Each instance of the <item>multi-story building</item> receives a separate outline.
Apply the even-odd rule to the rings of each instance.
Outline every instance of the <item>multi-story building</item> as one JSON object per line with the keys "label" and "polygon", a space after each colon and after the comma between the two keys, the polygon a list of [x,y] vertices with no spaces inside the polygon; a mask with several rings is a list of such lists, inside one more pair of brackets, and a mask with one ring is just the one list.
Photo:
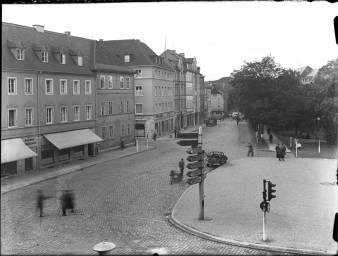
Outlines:
{"label": "multi-story building", "polygon": [[96,121],[97,133],[103,140],[99,145],[100,151],[110,149],[116,147],[120,147],[121,142],[127,145],[135,142],[135,113],[134,108],[135,104],[134,87],[134,74],[137,73],[124,64],[122,60],[115,55],[111,53],[101,45],[101,41],[94,41],[93,70],[97,75],[96,79],[97,89],[97,98]]}
{"label": "multi-story building", "polygon": [[212,118],[219,118],[223,116],[224,116],[225,112],[224,111],[224,102],[223,93],[222,91],[217,89],[215,85],[213,85],[211,91],[211,114]]}
{"label": "multi-story building", "polygon": [[224,113],[228,113],[229,111],[228,107],[229,108],[228,104],[229,100],[229,92],[231,88],[230,79],[232,78],[228,77],[223,77],[217,80],[211,81],[206,82],[206,86],[214,86],[218,91],[222,93],[223,97],[224,107]]}
{"label": "multi-story building", "polygon": [[91,54],[92,40],[71,36],[70,32],[58,33],[46,31],[43,26],[36,25],[32,28],[8,23],[2,23],[2,64],[1,139],[2,143],[1,164],[1,175],[3,176],[70,162],[77,159],[81,159],[87,156],[96,154],[96,143],[102,140],[95,134],[96,104],[96,89],[95,85],[96,75],[91,69]]}
{"label": "multi-story building", "polygon": [[186,89],[185,76],[185,72],[183,68],[183,57],[174,50],[167,50],[159,56],[163,57],[165,62],[175,70],[175,76],[174,81],[175,85],[174,90],[174,99],[175,105],[174,103],[175,119],[175,127],[178,128],[183,129],[187,127],[187,118],[186,95]]}
{"label": "multi-story building", "polygon": [[154,133],[160,136],[173,132],[174,128],[174,88],[175,72],[173,68],[164,62],[164,58],[159,56],[144,43],[139,40],[122,40],[100,41],[100,44],[113,54],[117,56],[130,68],[137,72],[134,83],[135,91],[135,130],[136,136],[143,137],[152,137]]}
{"label": "multi-story building", "polygon": [[199,113],[199,124],[205,123],[203,122],[208,119],[207,108],[207,104],[205,101],[207,94],[204,85],[204,77],[200,72],[200,67],[197,67],[197,77],[199,92],[199,100],[200,104]]}

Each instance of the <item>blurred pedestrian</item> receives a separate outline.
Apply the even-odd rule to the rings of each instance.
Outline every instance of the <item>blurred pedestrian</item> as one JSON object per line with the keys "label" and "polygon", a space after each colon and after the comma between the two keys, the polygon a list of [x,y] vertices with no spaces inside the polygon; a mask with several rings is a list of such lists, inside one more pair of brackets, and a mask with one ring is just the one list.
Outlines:
{"label": "blurred pedestrian", "polygon": [[185,163],[183,159],[183,157],[179,163],[179,167],[181,172],[182,175],[184,170],[185,164]]}
{"label": "blurred pedestrian", "polygon": [[72,190],[64,190],[60,198],[61,205],[62,209],[63,216],[66,216],[66,209],[70,209],[72,213],[73,211],[74,213],[74,209],[75,203],[74,194]]}
{"label": "blurred pedestrian", "polygon": [[156,141],[157,134],[154,132],[153,137],[154,141]]}
{"label": "blurred pedestrian", "polygon": [[273,137],[273,136],[270,132],[269,139],[270,143],[272,143]]}
{"label": "blurred pedestrian", "polygon": [[283,162],[284,160],[284,158],[286,154],[286,148],[284,144],[282,143],[281,147],[280,148],[280,156],[282,160]]}
{"label": "blurred pedestrian", "polygon": [[253,147],[252,143],[249,142],[247,147],[249,147],[247,155],[248,157],[251,152],[251,154],[252,158],[254,156],[253,151]]}
{"label": "blurred pedestrian", "polygon": [[43,195],[42,190],[38,189],[37,192],[37,208],[35,209],[39,210],[40,216],[41,217],[43,217],[43,201],[46,199],[51,198],[53,197],[45,196]]}
{"label": "blurred pedestrian", "polygon": [[237,125],[238,126],[240,119],[238,115],[236,119]]}
{"label": "blurred pedestrian", "polygon": [[276,152],[276,156],[279,160],[280,162],[281,160],[281,148],[279,142],[275,148]]}

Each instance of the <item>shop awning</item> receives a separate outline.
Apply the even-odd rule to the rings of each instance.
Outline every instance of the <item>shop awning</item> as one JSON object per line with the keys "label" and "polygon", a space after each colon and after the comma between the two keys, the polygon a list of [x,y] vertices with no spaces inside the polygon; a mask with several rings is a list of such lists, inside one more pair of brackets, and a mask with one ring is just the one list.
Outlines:
{"label": "shop awning", "polygon": [[24,159],[37,156],[38,155],[34,152],[27,146],[25,144],[19,137],[15,139],[1,140],[1,164],[4,163],[16,161],[22,159]]}
{"label": "shop awning", "polygon": [[56,147],[59,149],[61,149],[73,147],[81,145],[93,143],[103,141],[103,140],[89,129],[82,129],[84,130],[79,130],[49,134],[44,135],[45,138],[49,141]]}

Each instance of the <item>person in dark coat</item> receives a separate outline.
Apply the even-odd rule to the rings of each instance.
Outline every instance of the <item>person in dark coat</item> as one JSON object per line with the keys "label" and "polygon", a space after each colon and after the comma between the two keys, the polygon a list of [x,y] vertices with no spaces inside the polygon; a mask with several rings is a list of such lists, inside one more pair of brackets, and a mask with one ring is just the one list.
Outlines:
{"label": "person in dark coat", "polygon": [[45,196],[43,195],[42,190],[38,189],[40,190],[37,190],[37,211],[38,209],[40,213],[40,217],[43,217],[43,202],[46,198],[47,199],[52,197]]}
{"label": "person in dark coat", "polygon": [[153,137],[154,141],[156,141],[157,134],[154,132]]}
{"label": "person in dark coat", "polygon": [[185,164],[183,158],[182,158],[180,162],[179,161],[179,166],[181,173],[182,175],[184,170]]}
{"label": "person in dark coat", "polygon": [[286,154],[286,148],[284,144],[282,143],[281,147],[280,148],[280,156],[282,160],[283,162],[284,160],[284,158]]}
{"label": "person in dark coat", "polygon": [[270,132],[269,139],[270,143],[272,143],[273,136]]}
{"label": "person in dark coat", "polygon": [[279,142],[275,148],[276,152],[276,156],[279,160],[280,162],[281,160],[281,148]]}
{"label": "person in dark coat", "polygon": [[251,152],[251,154],[252,158],[254,156],[253,151],[253,146],[250,142],[247,147],[249,147],[247,155],[248,157]]}
{"label": "person in dark coat", "polygon": [[71,212],[74,212],[74,195],[72,191],[70,190],[65,190],[62,195],[60,199],[61,203],[62,210],[63,216],[66,216],[66,209],[71,209]]}

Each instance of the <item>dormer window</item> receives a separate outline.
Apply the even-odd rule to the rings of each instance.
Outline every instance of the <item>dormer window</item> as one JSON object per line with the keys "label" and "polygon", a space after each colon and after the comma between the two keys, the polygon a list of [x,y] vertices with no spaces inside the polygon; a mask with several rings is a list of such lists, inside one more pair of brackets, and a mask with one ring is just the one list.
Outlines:
{"label": "dormer window", "polygon": [[83,66],[83,60],[82,56],[78,56],[78,64],[77,62],[78,66]]}
{"label": "dormer window", "polygon": [[125,55],[124,58],[124,62],[130,62],[130,55]]}
{"label": "dormer window", "polygon": [[61,54],[61,58],[60,61],[61,59],[61,64],[66,64],[66,55],[65,54]]}
{"label": "dormer window", "polygon": [[41,54],[42,62],[43,62],[47,63],[48,61],[48,53],[46,51],[42,51]]}
{"label": "dormer window", "polygon": [[20,49],[18,48],[16,52],[17,53],[16,56],[17,60],[24,60],[24,49]]}
{"label": "dormer window", "polygon": [[70,54],[72,57],[75,63],[79,66],[83,66],[83,55],[81,51],[76,50],[72,50],[71,49]]}
{"label": "dormer window", "polygon": [[24,60],[24,56],[25,50],[24,52],[25,47],[22,42],[18,41],[7,40],[7,47],[10,48],[11,51],[14,56],[17,60]]}
{"label": "dormer window", "polygon": [[54,56],[60,65],[61,64],[66,64],[66,55],[65,51],[63,47],[52,47],[51,50]]}

